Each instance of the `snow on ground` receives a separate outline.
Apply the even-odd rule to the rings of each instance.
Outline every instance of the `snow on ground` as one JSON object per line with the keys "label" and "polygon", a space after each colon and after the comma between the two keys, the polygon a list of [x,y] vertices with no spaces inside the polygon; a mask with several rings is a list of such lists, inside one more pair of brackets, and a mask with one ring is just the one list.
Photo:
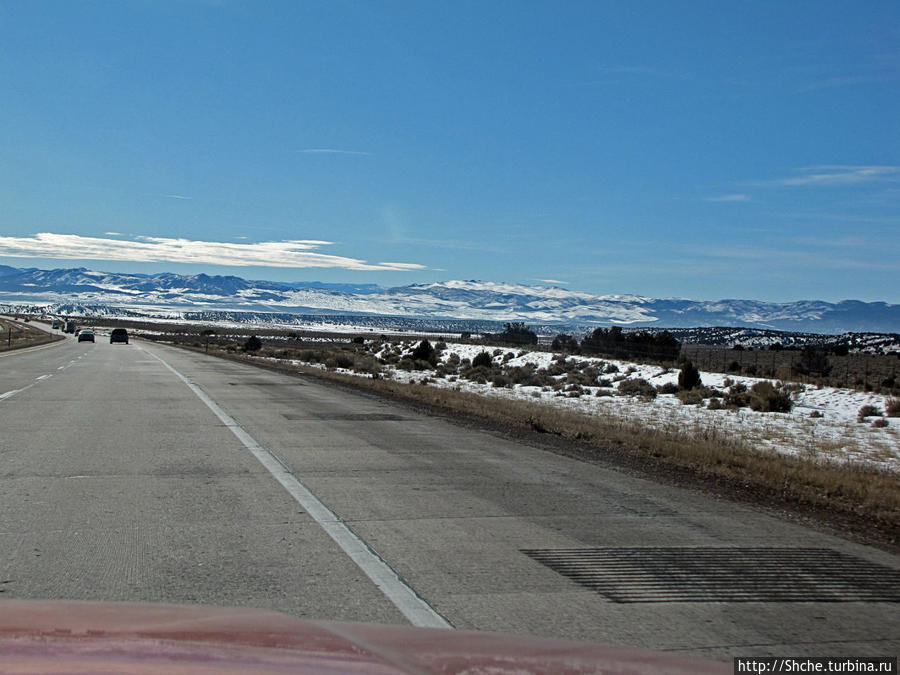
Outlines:
{"label": "snow on ground", "polygon": [[[653,401],[631,396],[596,395],[612,393],[620,382],[610,382],[612,387],[584,387],[582,396],[570,397],[548,387],[514,385],[510,388],[475,383],[458,377],[442,378],[427,370],[410,371],[384,366],[384,377],[405,382],[420,382],[427,378],[429,385],[472,392],[483,395],[539,402],[592,415],[601,415],[621,421],[625,426],[637,423],[663,431],[690,436],[702,435],[727,441],[739,438],[748,446],[814,459],[841,461],[855,460],[900,471],[900,418],[889,420],[889,427],[873,428],[872,417],[861,423],[856,420],[861,406],[870,405],[885,411],[886,396],[846,389],[798,385],[792,396],[795,405],[790,413],[762,413],[745,408],[712,410],[703,406],[682,404],[673,394],[659,394]],[[569,356],[567,360],[600,367],[616,366],[618,372],[603,376],[611,380],[642,378],[657,387],[668,383],[677,384],[679,370],[609,359]],[[557,356],[546,352],[524,352],[515,348],[502,350],[494,359],[495,364],[504,361],[508,366],[521,366],[530,363],[541,369],[547,369]],[[744,383],[748,388],[764,379],[700,372],[703,385],[725,391],[731,383]],[[455,353],[461,360],[472,359],[481,351],[496,352],[494,348],[452,343],[440,354],[443,363]],[[405,344],[406,351],[411,351],[416,342]]]}

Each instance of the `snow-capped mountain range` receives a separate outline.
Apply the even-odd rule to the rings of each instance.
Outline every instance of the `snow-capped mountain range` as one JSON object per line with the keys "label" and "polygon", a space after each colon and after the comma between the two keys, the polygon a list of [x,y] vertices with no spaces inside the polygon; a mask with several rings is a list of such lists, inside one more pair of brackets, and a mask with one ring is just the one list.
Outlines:
{"label": "snow-capped mountain range", "polygon": [[589,327],[607,325],[673,327],[733,326],[835,334],[846,332],[900,332],[900,305],[849,300],[837,303],[810,301],[779,303],[744,300],[697,301],[682,299],[656,299],[631,295],[597,295],[554,287],[478,281],[452,281],[387,288],[369,284],[286,283],[248,280],[234,276],[157,274],[151,275],[108,273],[84,269],[21,269],[0,265],[0,303],[7,305],[73,303],[110,306],[146,313],[162,312],[166,314],[214,310],[316,314],[351,314],[484,321],[518,321],[548,325]]}

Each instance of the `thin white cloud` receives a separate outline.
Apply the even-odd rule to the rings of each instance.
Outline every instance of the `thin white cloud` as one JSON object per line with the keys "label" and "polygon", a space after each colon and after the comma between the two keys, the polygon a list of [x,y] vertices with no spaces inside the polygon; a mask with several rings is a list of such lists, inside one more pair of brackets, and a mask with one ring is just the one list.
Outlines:
{"label": "thin white cloud", "polygon": [[139,262],[165,262],[238,266],[249,266],[291,268],[338,268],[363,271],[404,271],[426,269],[422,264],[394,262],[369,263],[364,260],[320,253],[315,250],[333,243],[319,240],[298,240],[249,243],[214,242],[156,237],[140,237],[135,241],[127,241],[67,234],[40,233],[29,237],[0,237],[0,257],[31,257],[65,259],[109,260]]}
{"label": "thin white cloud", "polygon": [[163,195],[163,196],[170,199],[183,200],[193,200],[193,197],[175,194],[167,194]]}
{"label": "thin white cloud", "polygon": [[711,202],[725,203],[734,202],[746,202],[751,201],[751,197],[749,195],[742,193],[736,194],[729,194],[705,198],[704,201]]}
{"label": "thin white cloud", "polygon": [[900,181],[900,166],[882,165],[855,166],[851,165],[822,165],[797,169],[795,176],[780,179],[767,183],[777,185],[790,186],[847,185],[883,181]]}
{"label": "thin white cloud", "polygon": [[109,231],[111,232],[106,232],[102,233],[105,235],[112,236],[121,236],[121,233],[119,232],[115,232]]}
{"label": "thin white cloud", "polygon": [[535,279],[538,281],[544,283],[556,285],[568,285],[569,282],[553,279]]}
{"label": "thin white cloud", "polygon": [[900,271],[900,264],[892,260],[887,262],[871,260],[871,256],[860,253],[858,257],[827,255],[811,246],[805,249],[795,246],[784,248],[753,246],[737,246],[733,247],[709,246],[692,249],[692,254],[698,254],[706,259],[736,260],[761,263],[769,267],[785,265],[820,269],[851,270],[867,269],[871,270],[892,271]]}
{"label": "thin white cloud", "polygon": [[347,150],[327,148],[309,148],[305,149],[302,149],[297,152],[307,154],[326,154],[349,155],[368,156],[372,153],[361,151]]}

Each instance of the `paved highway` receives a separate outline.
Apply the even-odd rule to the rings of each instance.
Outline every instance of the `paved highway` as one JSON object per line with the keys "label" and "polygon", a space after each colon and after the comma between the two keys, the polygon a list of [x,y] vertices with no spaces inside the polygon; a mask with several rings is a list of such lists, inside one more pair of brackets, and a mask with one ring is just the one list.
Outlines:
{"label": "paved highway", "polygon": [[896,556],[785,522],[762,512],[638,478],[612,468],[584,463],[362,394],[353,394],[313,381],[139,341],[114,346],[101,334],[97,343],[64,342],[0,358],[0,607],[4,598],[50,598],[178,602],[271,608],[306,618],[435,625],[592,640],[726,659],[747,655],[896,655],[900,650],[900,561]]}

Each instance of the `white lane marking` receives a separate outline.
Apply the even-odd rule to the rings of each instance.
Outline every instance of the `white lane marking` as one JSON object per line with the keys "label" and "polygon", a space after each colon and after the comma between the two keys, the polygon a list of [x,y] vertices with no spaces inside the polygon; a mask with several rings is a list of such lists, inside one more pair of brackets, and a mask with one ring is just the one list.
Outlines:
{"label": "white lane marking", "polygon": [[199,387],[156,354],[147,352],[159,361],[184,383],[225,425],[323,529],[412,624],[419,627],[448,628],[454,627],[423,599],[370,547],[351,530],[300,481],[273,453],[262,446],[254,439],[229,415]]}
{"label": "white lane marking", "polygon": [[27,390],[34,386],[39,382],[50,378],[54,375],[50,374],[47,374],[42,376],[37,377],[31,384],[25,386],[20,389],[13,390],[0,394],[0,401],[5,400],[14,396],[17,394]]}

